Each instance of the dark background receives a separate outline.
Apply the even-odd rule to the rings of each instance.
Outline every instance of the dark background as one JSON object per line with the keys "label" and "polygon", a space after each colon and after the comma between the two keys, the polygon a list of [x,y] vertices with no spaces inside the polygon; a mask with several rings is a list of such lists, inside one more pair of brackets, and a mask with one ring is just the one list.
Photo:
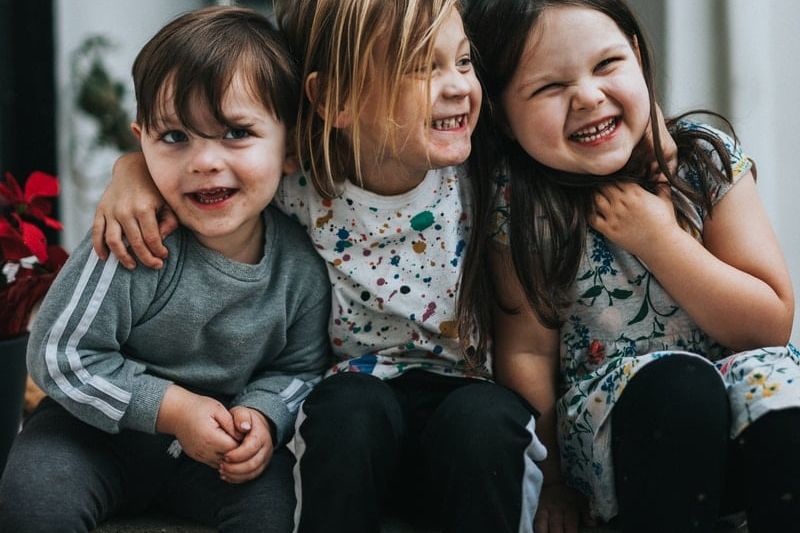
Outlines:
{"label": "dark background", "polygon": [[0,0],[0,172],[11,172],[19,180],[23,180],[32,170],[41,170],[52,174],[56,174],[56,122],[54,66],[53,15],[53,0]]}

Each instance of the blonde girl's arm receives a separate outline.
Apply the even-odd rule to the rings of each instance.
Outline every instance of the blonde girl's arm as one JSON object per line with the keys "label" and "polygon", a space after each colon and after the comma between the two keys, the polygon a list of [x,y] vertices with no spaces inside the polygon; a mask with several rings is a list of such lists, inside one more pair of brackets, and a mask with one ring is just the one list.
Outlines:
{"label": "blonde girl's arm", "polygon": [[556,410],[557,383],[559,368],[559,339],[558,330],[545,328],[528,304],[514,270],[508,248],[500,245],[493,245],[490,252],[491,267],[498,299],[506,308],[520,310],[515,314],[506,312],[495,303],[493,330],[493,350],[494,374],[497,382],[517,392],[541,414],[536,422],[536,434],[548,452],[547,459],[539,464],[544,477],[544,486],[537,513],[535,530],[547,531],[548,525],[563,524],[565,532],[577,531],[580,499],[574,491],[567,489],[562,480],[557,439]]}
{"label": "blonde girl's arm", "polygon": [[[704,222],[703,244],[694,239],[674,222],[674,212],[665,186],[656,196],[638,187],[627,187],[645,200],[638,203],[618,192],[620,187],[605,189],[596,202],[597,216],[593,225],[610,239],[639,257],[665,289],[705,332],[727,347],[738,351],[767,346],[785,345],[790,338],[794,309],[794,298],[790,279],[783,255],[757,192],[753,175],[749,171],[724,195]],[[672,216],[672,220],[657,222],[657,212]],[[639,232],[639,236],[629,240],[619,235]]]}
{"label": "blonde girl's arm", "polygon": [[110,250],[119,260],[122,265],[129,269],[135,268],[136,263],[130,251],[146,266],[152,268],[161,268],[168,251],[161,240],[177,227],[177,220],[171,210],[165,206],[164,200],[153,182],[141,151],[122,155],[114,164],[111,181],[104,193],[97,207],[92,227],[92,240],[95,251],[102,259],[107,259]]}

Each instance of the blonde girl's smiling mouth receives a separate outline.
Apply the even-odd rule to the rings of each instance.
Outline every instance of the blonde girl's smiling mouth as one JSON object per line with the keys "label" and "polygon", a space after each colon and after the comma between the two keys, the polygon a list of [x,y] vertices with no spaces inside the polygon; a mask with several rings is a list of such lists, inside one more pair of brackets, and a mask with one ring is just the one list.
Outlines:
{"label": "blonde girl's smiling mouth", "polygon": [[436,131],[458,131],[466,126],[468,114],[461,114],[439,119],[432,120],[432,128]]}
{"label": "blonde girl's smiling mouth", "polygon": [[588,146],[600,144],[611,139],[616,131],[620,120],[620,116],[605,118],[583,127],[568,135],[569,140],[579,144]]}

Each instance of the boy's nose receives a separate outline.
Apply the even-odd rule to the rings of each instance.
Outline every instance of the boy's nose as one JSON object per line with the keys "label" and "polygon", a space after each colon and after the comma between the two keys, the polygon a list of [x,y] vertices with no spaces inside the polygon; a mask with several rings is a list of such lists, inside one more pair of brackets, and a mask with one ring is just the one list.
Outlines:
{"label": "boy's nose", "polygon": [[215,143],[210,140],[199,140],[195,145],[190,160],[190,172],[197,174],[198,173],[204,174],[217,172],[221,170],[224,164],[224,160]]}
{"label": "boy's nose", "polygon": [[605,94],[599,84],[593,81],[588,81],[577,84],[574,88],[574,92],[571,101],[571,106],[574,111],[593,109],[600,105],[606,98]]}

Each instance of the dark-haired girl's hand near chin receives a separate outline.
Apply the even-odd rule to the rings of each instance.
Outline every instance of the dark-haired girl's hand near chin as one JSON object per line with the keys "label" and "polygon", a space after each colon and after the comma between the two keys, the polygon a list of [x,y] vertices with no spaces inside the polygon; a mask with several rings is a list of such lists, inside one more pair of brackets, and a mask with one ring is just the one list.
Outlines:
{"label": "dark-haired girl's hand near chin", "polygon": [[174,214],[167,205],[153,182],[147,169],[144,157],[141,151],[122,155],[116,162],[112,172],[112,178],[97,207],[92,228],[92,240],[95,251],[101,259],[107,259],[110,252],[115,255],[123,266],[129,269],[135,268],[136,262],[133,255],[145,266],[156,269],[163,267],[163,260],[167,255],[167,250],[163,243],[163,238],[177,228],[178,222]]}

